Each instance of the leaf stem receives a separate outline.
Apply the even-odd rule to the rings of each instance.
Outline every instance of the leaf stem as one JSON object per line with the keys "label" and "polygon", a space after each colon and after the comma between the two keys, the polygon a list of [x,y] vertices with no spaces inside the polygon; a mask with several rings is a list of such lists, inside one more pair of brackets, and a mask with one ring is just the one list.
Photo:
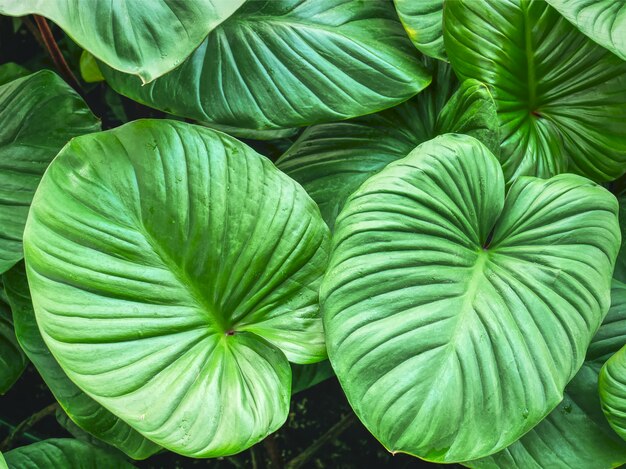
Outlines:
{"label": "leaf stem", "polygon": [[298,469],[308,462],[326,443],[336,438],[353,424],[356,420],[354,413],[348,413],[347,415],[343,416],[341,420],[334,425],[325,433],[321,437],[316,440],[300,454],[287,463],[285,467],[287,469]]}
{"label": "leaf stem", "polygon": [[280,450],[276,441],[276,432],[263,440],[263,444],[267,452],[272,465],[272,469],[283,469],[284,463]]}
{"label": "leaf stem", "polygon": [[67,82],[73,88],[82,96],[82,90],[75,76],[69,67],[55,40],[49,25],[45,18],[39,15],[33,15],[35,22],[37,25],[43,42],[57,69]]}
{"label": "leaf stem", "polygon": [[26,432],[44,418],[56,412],[59,407],[58,403],[54,402],[43,409],[30,416],[15,427],[11,432],[0,444],[0,451],[4,452],[10,450],[15,442]]}

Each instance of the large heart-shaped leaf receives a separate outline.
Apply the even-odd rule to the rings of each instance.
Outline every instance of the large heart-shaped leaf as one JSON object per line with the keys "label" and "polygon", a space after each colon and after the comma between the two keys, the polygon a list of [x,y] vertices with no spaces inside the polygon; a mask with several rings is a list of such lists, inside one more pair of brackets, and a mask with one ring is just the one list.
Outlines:
{"label": "large heart-shaped leaf", "polygon": [[616,200],[608,191],[581,176],[561,175],[548,180],[527,177],[518,179],[504,197],[504,178],[497,160],[476,138],[449,133],[425,143],[365,182],[348,200],[335,225],[333,254],[320,291],[329,357],[352,407],[369,430],[390,450],[442,462],[464,461],[489,455],[511,444],[543,419],[560,402],[565,386],[581,367],[587,347],[609,308],[611,276],[620,241]]}
{"label": "large heart-shaped leaf", "polygon": [[30,204],[40,179],[50,162],[62,147],[73,137],[98,130],[100,124],[76,92],[51,71],[41,71],[0,86],[0,274],[9,269],[23,257],[22,236]]}
{"label": "large heart-shaped leaf", "polygon": [[15,324],[15,332],[20,345],[36,368],[63,409],[79,427],[107,443],[120,449],[134,459],[145,459],[160,450],[159,446],[146,439],[124,422],[107,410],[78,388],[66,375],[50,352],[41,335],[36,321],[23,263],[20,263],[4,274],[3,279],[9,302],[14,312]]}
{"label": "large heart-shaped leaf", "polygon": [[598,377],[602,366],[609,357],[618,350],[626,340],[626,285],[614,279],[611,291],[611,307],[602,325],[591,342],[584,364],[565,390],[563,401],[541,422],[519,440],[501,452],[486,458],[463,464],[471,468],[532,469],[611,468],[626,463],[626,443],[611,429],[603,415],[598,394]]}
{"label": "large heart-shaped leaf", "polygon": [[626,63],[582,34],[544,1],[528,0],[489,0],[481,1],[459,0],[446,3],[444,14],[445,45],[451,63],[459,78],[475,78],[490,85],[497,103],[502,131],[502,158],[505,177],[509,181],[521,175],[548,177],[566,171],[580,173],[598,181],[611,180],[621,175],[626,169],[626,106]]}
{"label": "large heart-shaped leaf", "polygon": [[622,58],[626,61],[626,5],[623,1],[607,0],[545,0],[586,35],[596,42]]}
{"label": "large heart-shaped leaf", "polygon": [[426,55],[442,60],[447,60],[445,52],[442,21],[443,21],[443,0],[394,0],[398,15],[410,39],[419,50]]}
{"label": "large heart-shaped leaf", "polygon": [[325,220],[332,230],[336,218],[349,195],[353,192],[369,177],[379,171],[391,162],[404,157],[419,144],[439,134],[449,132],[466,133],[480,139],[494,150],[498,148],[498,125],[495,105],[486,87],[475,80],[466,80],[443,109],[443,105],[452,92],[448,67],[439,67],[445,72],[439,76],[434,86],[406,103],[383,112],[343,122],[313,126],[305,130],[300,137],[277,162],[278,167],[301,184],[318,204]]}
{"label": "large heart-shaped leaf", "polygon": [[69,143],[50,166],[35,196],[25,233],[25,255],[34,308],[42,336],[64,371],[81,389],[148,438],[169,449],[189,456],[208,457],[240,452],[280,427],[288,415],[291,375],[288,361],[308,364],[325,358],[324,338],[318,307],[318,286],[326,264],[329,234],[316,206],[301,187],[248,147],[225,134],[178,121],[136,121],[108,132],[80,137]]}
{"label": "large heart-shaped leaf", "polygon": [[147,86],[142,86],[130,77],[103,66],[103,74],[114,89],[131,98],[153,107],[172,113],[206,122],[251,129],[268,129],[309,125],[313,123],[343,119],[378,111],[403,102],[427,86],[430,79],[418,59],[391,5],[386,2],[350,0],[274,0],[270,1],[249,1],[230,18],[212,32],[197,50],[178,68]]}
{"label": "large heart-shaped leaf", "polygon": [[602,368],[599,380],[599,391],[602,404],[602,409],[610,425],[621,438],[626,440],[626,346],[622,340],[622,348],[609,358]]}
{"label": "large heart-shaped leaf", "polygon": [[0,14],[15,16],[34,14],[42,15],[54,21],[76,42],[95,56],[115,69],[141,77],[142,82],[147,83],[178,66],[201,43],[208,33],[220,24],[241,6],[245,0],[151,0],[147,2],[128,0],[116,0],[88,5],[82,0],[0,0]]}
{"label": "large heart-shaped leaf", "polygon": [[[25,368],[28,362],[17,341],[13,327],[12,314],[11,310],[4,298],[0,297],[0,395],[6,393],[13,385],[21,375]],[[0,281],[0,290],[4,289],[3,285]]]}
{"label": "large heart-shaped leaf", "polygon": [[[84,442],[70,438],[66,439],[50,439],[12,450],[4,454],[9,469],[98,469],[134,469],[133,465],[111,453]],[[0,456],[0,469],[2,468],[1,455]]]}

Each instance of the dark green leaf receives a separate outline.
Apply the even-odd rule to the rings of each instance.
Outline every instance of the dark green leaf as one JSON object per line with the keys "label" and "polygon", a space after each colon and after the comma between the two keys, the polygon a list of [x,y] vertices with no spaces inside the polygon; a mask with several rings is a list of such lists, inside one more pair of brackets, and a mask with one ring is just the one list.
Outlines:
{"label": "dark green leaf", "polygon": [[378,111],[405,101],[428,85],[430,78],[419,61],[391,5],[384,1],[334,0],[274,0],[265,2],[249,1],[222,25],[215,29],[189,59],[169,74],[144,87],[128,76],[103,66],[103,73],[113,88],[132,99],[164,111],[209,123],[258,130],[294,127],[349,118]]}
{"label": "dark green leaf", "polygon": [[502,134],[502,160],[505,177],[509,182],[521,175],[547,177],[567,171],[579,173],[598,181],[612,180],[623,174],[626,168],[626,85],[626,63],[586,37],[546,3],[538,0],[458,0],[446,3],[444,15],[445,44],[449,59],[459,78],[474,78],[490,85],[498,107]]}
{"label": "dark green leaf", "polygon": [[0,274],[8,270],[23,257],[22,236],[31,200],[43,173],[59,150],[73,137],[98,130],[100,124],[76,92],[52,72],[44,70],[15,80],[0,86]]}

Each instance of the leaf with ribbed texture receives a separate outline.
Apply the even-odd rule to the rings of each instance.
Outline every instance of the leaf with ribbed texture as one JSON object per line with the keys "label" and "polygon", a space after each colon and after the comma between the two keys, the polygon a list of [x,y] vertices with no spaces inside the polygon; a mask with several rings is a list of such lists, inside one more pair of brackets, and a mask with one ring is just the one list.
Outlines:
{"label": "leaf with ribbed texture", "polygon": [[[349,195],[353,192],[369,177],[379,171],[391,162],[404,157],[419,144],[440,134],[450,132],[465,133],[480,139],[494,151],[498,149],[498,124],[495,104],[486,87],[475,80],[466,80],[442,110],[443,104],[452,91],[448,72],[446,77],[439,77],[435,85],[406,103],[380,113],[343,122],[313,126],[305,130],[300,137],[277,162],[278,167],[301,184],[318,204],[325,220],[332,230],[336,218]],[[439,69],[450,70],[445,65]]]}
{"label": "leaf with ribbed texture", "polygon": [[294,394],[303,391],[332,377],[335,375],[328,359],[321,362],[307,365],[292,365],[292,393]]}
{"label": "leaf with ribbed texture", "polygon": [[4,274],[3,279],[10,304],[15,314],[15,333],[22,348],[36,368],[63,409],[79,427],[107,443],[120,449],[134,459],[144,459],[159,451],[160,447],[145,438],[82,391],[68,378],[50,352],[41,335],[35,317],[23,263],[20,263]]}
{"label": "leaf with ribbed texture", "polygon": [[603,415],[598,394],[598,378],[600,370],[605,361],[626,342],[626,285],[614,279],[611,291],[611,307],[602,325],[591,342],[584,364],[571,382],[566,387],[563,400],[546,418],[519,440],[501,452],[480,460],[463,463],[469,467],[479,469],[487,468],[514,469],[558,469],[587,468],[608,469],[626,463],[626,443],[611,429]]}
{"label": "leaf with ribbed texture", "polygon": [[103,67],[103,73],[109,83],[116,91],[142,103],[171,113],[207,122],[250,129],[267,129],[300,126],[349,118],[378,111],[405,101],[427,86],[430,80],[396,16],[393,7],[386,2],[350,0],[275,0],[271,1],[249,1],[230,18],[212,32],[197,50],[178,68],[147,86],[142,86],[128,76]]}
{"label": "leaf with ribbed texture", "polygon": [[610,280],[620,242],[616,200],[607,190],[584,178],[569,174],[546,180],[529,177],[521,178],[512,185],[505,199],[504,177],[497,160],[480,141],[466,135],[448,134],[426,142],[364,183],[348,200],[337,221],[333,241],[333,252],[320,292],[329,358],[353,409],[366,426],[390,451],[410,453],[432,461],[451,462],[480,458],[505,448],[535,426],[560,402],[564,388],[582,365],[587,347],[609,309]]}
{"label": "leaf with ribbed texture", "polygon": [[8,469],[6,462],[2,453],[0,453],[0,469]]}
{"label": "leaf with ribbed texture", "polygon": [[283,425],[289,409],[291,373],[288,361],[311,364],[326,357],[317,291],[327,260],[329,233],[315,204],[298,184],[277,170],[271,162],[237,140],[219,132],[179,122],[143,120],[110,131],[74,139],[60,153],[46,173],[35,196],[25,232],[25,252],[28,277],[37,321],[46,344],[70,379],[94,399],[151,440],[177,453],[197,457],[212,457],[240,452]]}
{"label": "leaf with ribbed texture", "polygon": [[419,50],[426,55],[442,60],[447,60],[444,44],[443,33],[443,0],[394,0],[394,2],[398,15],[409,37],[416,47]]}
{"label": "leaf with ribbed texture", "polygon": [[[21,375],[26,367],[28,362],[21,348],[18,343],[13,326],[12,313],[10,307],[6,302],[4,298],[0,298],[0,395],[6,393],[13,385]],[[0,290],[4,289],[2,282],[0,282]]]}
{"label": "leaf with ribbed texture", "polygon": [[626,193],[618,194],[619,210],[619,219],[622,238],[622,243],[619,254],[617,259],[613,277],[621,282],[626,283]]}
{"label": "leaf with ribbed texture", "polygon": [[131,469],[135,468],[135,466],[113,454],[89,444],[78,440],[69,439],[49,439],[11,450],[4,455],[9,469]]}
{"label": "leaf with ribbed texture", "polygon": [[598,388],[602,405],[602,409],[609,423],[613,429],[622,439],[626,440],[626,349],[625,340],[621,340],[622,347],[612,355],[604,365],[600,373]]}
{"label": "leaf with ribbed texture", "polygon": [[446,3],[444,14],[445,46],[451,63],[459,78],[475,78],[490,85],[499,110],[502,139],[501,155],[505,177],[508,183],[521,175],[547,177],[567,171],[581,174],[598,181],[611,180],[623,174],[626,167],[626,109],[626,63],[582,34],[556,11],[543,1],[513,0],[489,0],[481,1],[460,0]]}
{"label": "leaf with ribbed texture", "polygon": [[23,257],[22,236],[31,201],[41,177],[51,161],[62,147],[73,137],[99,130],[99,122],[76,92],[51,71],[41,71],[34,74],[17,79],[0,86],[0,274],[8,270]]}
{"label": "leaf with ribbed texture", "polygon": [[87,6],[83,0],[0,0],[0,14],[12,16],[24,16],[30,14],[42,15],[57,23],[76,43],[113,68],[140,77],[142,82],[147,83],[175,68],[194,51],[210,32],[238,9],[246,0],[152,0],[148,1],[126,0],[96,1]]}
{"label": "leaf with ribbed texture", "polygon": [[620,0],[545,0],[582,32],[596,42],[620,57],[626,61],[626,3]]}

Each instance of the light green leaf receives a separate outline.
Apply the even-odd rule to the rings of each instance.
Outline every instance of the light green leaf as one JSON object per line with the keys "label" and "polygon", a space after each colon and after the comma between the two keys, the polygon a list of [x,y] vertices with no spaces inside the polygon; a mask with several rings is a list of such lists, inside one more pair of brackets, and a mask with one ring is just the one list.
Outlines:
{"label": "light green leaf", "polygon": [[620,0],[545,0],[582,32],[596,42],[620,57],[626,61],[626,3]]}
{"label": "light green leaf", "polygon": [[73,439],[49,439],[9,451],[4,455],[9,469],[117,469],[134,469],[133,465],[113,454],[84,442]]}
{"label": "light green leaf", "polygon": [[446,75],[439,77],[435,84],[408,102],[383,112],[339,123],[317,125],[306,129],[297,141],[277,162],[278,167],[301,184],[318,204],[325,221],[332,230],[336,218],[349,195],[353,192],[369,177],[379,171],[391,162],[404,157],[419,144],[439,134],[450,132],[466,133],[480,139],[496,152],[498,148],[498,125],[495,105],[486,87],[475,80],[467,80],[441,110],[453,90],[448,66],[440,66]]}
{"label": "light green leaf", "polygon": [[160,447],[146,439],[128,425],[107,410],[83,392],[70,381],[48,349],[40,333],[35,317],[23,263],[20,263],[4,274],[3,279],[10,304],[15,314],[15,330],[19,343],[44,380],[50,390],[63,409],[74,422],[81,428],[107,443],[120,449],[134,459],[144,459],[159,451]]}
{"label": "light green leaf", "polygon": [[622,439],[626,440],[626,349],[625,340],[621,341],[622,348],[609,358],[601,369],[598,387],[603,411],[609,423],[613,429]]}
{"label": "light green leaf", "polygon": [[616,200],[607,190],[578,175],[560,175],[548,180],[528,177],[517,180],[504,198],[504,175],[495,157],[476,138],[450,133],[426,142],[364,183],[348,200],[336,223],[331,260],[320,292],[329,357],[349,401],[364,424],[390,451],[410,453],[429,460],[448,463],[480,458],[505,448],[535,426],[560,402],[564,388],[582,365],[587,347],[609,308],[610,280],[620,240]]}
{"label": "light green leaf", "polygon": [[386,2],[350,0],[274,0],[266,2],[250,1],[210,34],[198,49],[177,69],[147,86],[142,86],[130,77],[103,66],[103,74],[114,89],[132,99],[164,111],[209,123],[259,130],[300,126],[349,118],[378,111],[405,101],[428,85],[430,79],[417,57],[391,5]]}
{"label": "light green leaf", "polygon": [[97,62],[95,58],[92,54],[85,50],[83,50],[81,54],[79,63],[81,76],[84,81],[88,83],[92,83],[104,81],[104,78],[100,70]]}
{"label": "light green leaf", "polygon": [[[11,310],[4,298],[0,298],[0,395],[5,394],[19,378],[26,367],[28,362],[24,354],[17,341],[14,330]],[[0,281],[0,288],[4,296],[4,286]]]}
{"label": "light green leaf", "polygon": [[30,73],[27,69],[15,63],[8,63],[0,65],[0,85],[3,85],[18,78],[24,77]]}
{"label": "light green leaf", "polygon": [[584,364],[571,382],[566,387],[563,400],[546,418],[519,440],[501,452],[486,458],[463,464],[472,468],[531,469],[612,468],[626,463],[626,443],[611,429],[603,415],[598,394],[598,376],[603,363],[626,342],[626,285],[614,279],[611,292],[611,307],[602,325],[592,340]]}
{"label": "light green leaf", "polygon": [[334,372],[328,359],[321,362],[307,365],[292,365],[292,393],[294,394],[305,390],[334,376]]}
{"label": "light green leaf", "polygon": [[582,34],[544,1],[512,0],[489,0],[481,1],[460,0],[446,3],[444,15],[445,44],[449,59],[459,78],[475,78],[489,85],[498,106],[502,136],[502,160],[505,177],[509,182],[521,175],[535,175],[544,178],[567,171],[581,174],[598,181],[612,180],[623,174],[626,167],[626,81],[626,63]]}
{"label": "light green leaf", "polygon": [[619,254],[617,259],[613,277],[621,282],[626,283],[626,193],[618,194],[619,210],[619,219],[622,238],[622,242]]}
{"label": "light green leaf", "polygon": [[398,15],[409,37],[416,47],[419,50],[426,55],[442,60],[447,60],[445,52],[443,34],[443,8],[444,0],[394,0],[394,2]]}
{"label": "light green leaf", "polygon": [[130,123],[111,131],[77,138],[68,144],[50,166],[36,194],[25,233],[27,271],[37,320],[44,340],[65,372],[82,390],[148,438],[172,451],[199,458],[238,453],[283,425],[288,413],[291,377],[289,362],[312,363],[326,358],[322,326],[318,306],[318,286],[326,264],[329,234],[316,206],[299,185],[277,170],[270,161],[226,134],[180,122],[144,120]]}
{"label": "light green leaf", "polygon": [[175,68],[192,53],[209,33],[238,9],[245,0],[195,0],[191,1],[163,0],[138,1],[134,0],[113,0],[86,5],[83,0],[0,0],[0,15],[21,16],[36,14],[49,18],[61,27],[76,43],[113,68],[140,77],[142,82],[147,83]]}
{"label": "light green leaf", "polygon": [[0,274],[8,270],[23,257],[22,236],[31,201],[40,179],[50,162],[62,147],[75,136],[99,130],[99,122],[76,92],[52,72],[44,70],[0,86]]}

